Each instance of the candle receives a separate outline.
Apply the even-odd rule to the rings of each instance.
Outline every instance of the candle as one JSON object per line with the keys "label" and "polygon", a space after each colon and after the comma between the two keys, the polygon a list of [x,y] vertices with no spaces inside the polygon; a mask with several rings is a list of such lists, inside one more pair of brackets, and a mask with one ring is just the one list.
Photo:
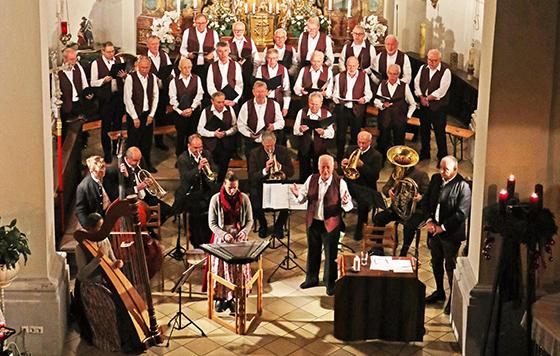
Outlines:
{"label": "candle", "polygon": [[193,3],[193,8],[196,9],[198,8],[198,0],[194,0]]}
{"label": "candle", "polygon": [[256,4],[254,1],[252,8],[252,13],[255,13],[256,11]]}
{"label": "candle", "polygon": [[512,174],[508,177],[507,184],[507,188],[508,198],[513,200],[515,191],[515,186],[516,180],[514,175]]}
{"label": "candle", "polygon": [[530,196],[529,201],[531,210],[538,210],[539,208],[539,197],[537,193],[533,192]]}
{"label": "candle", "polygon": [[248,5],[249,4],[245,3],[245,12],[247,15],[248,11]]}
{"label": "candle", "polygon": [[332,11],[332,0],[328,0],[328,11]]}
{"label": "candle", "polygon": [[353,15],[351,15],[352,11],[351,12],[352,4],[352,0],[348,0],[347,18],[348,16],[349,18]]}
{"label": "candle", "polygon": [[177,13],[179,13],[180,15],[181,9],[181,0],[177,0],[176,5],[177,9]]}
{"label": "candle", "polygon": [[272,13],[272,2],[269,2],[269,13]]}
{"label": "candle", "polygon": [[277,1],[276,6],[276,14],[279,14],[280,10],[279,12],[279,4]]}
{"label": "candle", "polygon": [[68,33],[68,22],[66,21],[61,21],[61,32],[64,36],[65,35]]}
{"label": "candle", "polygon": [[543,208],[543,202],[544,204],[543,195],[543,185],[541,184],[536,184],[535,187],[535,192],[539,197],[539,199],[538,208],[541,209]]}
{"label": "candle", "polygon": [[500,214],[505,215],[508,196],[507,190],[503,189],[499,192],[499,210]]}

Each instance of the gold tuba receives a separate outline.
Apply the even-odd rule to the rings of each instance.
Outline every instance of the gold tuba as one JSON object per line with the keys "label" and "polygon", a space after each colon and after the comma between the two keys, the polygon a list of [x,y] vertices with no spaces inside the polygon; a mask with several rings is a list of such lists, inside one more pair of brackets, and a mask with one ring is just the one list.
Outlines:
{"label": "gold tuba", "polygon": [[360,159],[361,153],[362,155],[362,151],[359,147],[357,149],[353,151],[348,159],[348,163],[346,167],[342,169],[345,177],[351,180],[355,180],[359,178],[360,174],[360,173],[357,168],[357,165]]}
{"label": "gold tuba", "polygon": [[391,147],[387,152],[387,158],[395,167],[391,177],[394,182],[393,188],[394,194],[394,199],[392,200],[391,207],[401,220],[405,221],[409,219],[416,209],[416,202],[414,199],[419,189],[417,184],[411,177],[404,177],[406,173],[407,168],[412,167],[419,162],[419,155],[415,150],[406,146],[401,145]]}
{"label": "gold tuba", "polygon": [[276,159],[276,158],[275,154],[271,151],[268,152],[268,158],[273,160],[273,164],[270,171],[268,180],[275,181],[281,181],[286,179],[286,174],[280,169],[280,165]]}
{"label": "gold tuba", "polygon": [[[162,199],[165,195],[167,193],[155,179],[149,171],[142,169],[138,173],[138,178],[142,183],[146,183],[146,190],[152,195],[160,199]],[[146,181],[149,179],[151,181]]]}

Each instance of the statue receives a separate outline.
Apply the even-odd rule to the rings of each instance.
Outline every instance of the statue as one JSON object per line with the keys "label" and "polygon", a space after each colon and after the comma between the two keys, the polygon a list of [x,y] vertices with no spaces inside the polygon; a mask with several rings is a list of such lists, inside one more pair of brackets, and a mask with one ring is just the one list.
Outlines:
{"label": "statue", "polygon": [[80,49],[93,48],[93,40],[92,25],[90,20],[82,16],[82,19],[78,33],[78,45]]}

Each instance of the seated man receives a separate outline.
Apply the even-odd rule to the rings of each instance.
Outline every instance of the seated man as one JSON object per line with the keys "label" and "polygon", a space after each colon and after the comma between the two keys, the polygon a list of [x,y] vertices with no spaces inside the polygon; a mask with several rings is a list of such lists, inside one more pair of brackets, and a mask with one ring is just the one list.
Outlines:
{"label": "seated man", "polygon": [[[273,132],[265,131],[262,136],[262,146],[255,148],[251,151],[248,163],[248,172],[250,187],[250,196],[254,212],[254,216],[259,222],[259,237],[264,238],[268,235],[267,221],[262,208],[263,188],[263,183],[270,179],[271,174],[275,168],[284,173],[286,178],[292,177],[294,173],[294,169],[289,150],[284,146],[276,144],[276,137]],[[283,238],[283,229],[286,223],[288,216],[288,210],[281,210],[274,224],[274,230],[273,235],[278,238]],[[273,166],[277,163],[276,167]]]}
{"label": "seated man", "polygon": [[[416,209],[408,219],[403,222],[403,244],[400,252],[400,256],[406,256],[409,248],[414,238],[414,234],[418,227],[426,218],[425,214],[420,203],[423,198],[423,195],[427,192],[429,181],[428,175],[424,172],[413,166],[405,169],[404,176],[399,179],[410,178],[418,185],[418,190],[413,199],[416,203]],[[400,221],[401,217],[396,213],[394,203],[396,199],[394,189],[399,181],[395,181],[394,172],[382,189],[383,194],[390,197],[392,203],[389,208],[376,214],[374,218],[374,226],[384,226],[392,221]],[[382,255],[384,251],[372,251],[373,253]]]}
{"label": "seated man", "polygon": [[212,159],[210,152],[203,150],[203,145],[201,136],[195,133],[188,137],[188,148],[180,156],[177,161],[180,176],[181,184],[175,193],[174,212],[179,213],[185,211],[189,212],[189,221],[190,241],[196,249],[201,244],[210,242],[211,234],[208,223],[208,206],[210,198],[216,191],[215,175],[216,167]]}
{"label": "seated man", "polygon": [[[327,139],[333,139],[335,134],[334,127],[332,122],[326,122],[324,125],[320,122],[327,119],[332,116],[326,108],[322,107],[323,97],[321,93],[316,92],[309,94],[308,107],[300,110],[297,114],[293,129],[293,135],[300,137],[299,144],[298,158],[300,163],[300,181],[304,181],[313,171],[313,167],[318,168],[318,157],[327,153]],[[311,124],[317,128],[311,128]]]}
{"label": "seated man", "polygon": [[204,110],[201,115],[198,127],[198,132],[202,138],[204,149],[209,151],[214,159],[218,167],[218,183],[222,183],[228,168],[229,162],[234,152],[236,152],[237,120],[235,111],[225,106],[225,95],[218,91],[213,94],[211,99],[212,105]]}
{"label": "seated man", "polygon": [[[243,92],[244,85],[241,66],[236,62],[229,58],[230,48],[228,44],[224,42],[218,42],[216,46],[216,52],[219,59],[210,65],[206,79],[207,83],[207,93],[211,96],[217,91],[223,91],[226,95],[225,105],[239,110],[239,105]],[[238,95],[234,97],[232,96],[228,97],[224,90],[227,86],[231,90],[227,90],[233,94],[233,90]]]}
{"label": "seated man", "polygon": [[252,149],[260,146],[262,139],[262,133],[265,131],[275,131],[282,130],[285,124],[279,104],[274,100],[267,98],[268,93],[267,84],[261,81],[256,81],[253,86],[253,91],[254,99],[249,100],[243,104],[239,113],[238,124],[239,132],[244,136],[245,142],[245,153],[247,157]]}
{"label": "seated man", "polygon": [[[359,177],[353,180],[348,177],[346,179],[351,196],[356,199],[358,211],[358,217],[354,236],[354,240],[362,240],[363,224],[367,224],[369,211],[375,206],[375,194],[377,194],[377,182],[382,165],[381,166],[382,159],[380,153],[371,146],[372,142],[372,134],[366,131],[361,131],[357,137],[358,146],[349,148],[346,157],[349,157],[354,150],[359,149],[360,153],[356,168],[359,173]],[[348,158],[344,158],[341,163],[344,172],[348,166]]]}

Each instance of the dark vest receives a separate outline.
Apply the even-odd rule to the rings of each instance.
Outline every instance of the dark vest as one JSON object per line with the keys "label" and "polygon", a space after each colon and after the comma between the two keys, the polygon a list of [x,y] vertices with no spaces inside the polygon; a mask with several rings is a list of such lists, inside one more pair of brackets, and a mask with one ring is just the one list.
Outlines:
{"label": "dark vest", "polygon": [[[308,49],[309,33],[305,31],[302,35],[302,38],[300,52],[301,63],[304,63],[306,61]],[[325,52],[326,52],[327,40],[327,36],[324,32],[319,32],[318,34],[319,38],[317,44],[315,48],[316,51]]]}
{"label": "dark vest", "polygon": [[[291,67],[293,62],[293,46],[289,45],[290,44],[285,44],[284,46],[285,48],[283,57],[278,59],[278,63],[283,65],[289,71]],[[272,48],[274,48],[274,44],[272,44],[267,46],[267,49]]]}
{"label": "dark vest", "polygon": [[[212,153],[213,153],[216,148],[218,144],[218,137],[202,137],[204,148]],[[224,149],[229,150],[235,149],[235,136],[224,136],[221,140]],[[224,131],[229,130],[232,126],[232,117],[230,109],[223,111],[223,121],[225,125],[225,130],[221,130]],[[211,106],[205,109],[205,114],[207,121],[213,116]]]}
{"label": "dark vest", "polygon": [[[193,26],[193,27],[189,28],[189,33],[187,41],[187,52],[199,52],[199,45],[198,38],[196,34],[197,29]],[[215,30],[208,28],[202,45],[203,49],[203,52],[208,53],[213,51],[215,47],[214,38],[213,34]]]}
{"label": "dark vest", "polygon": [[[139,116],[142,114],[144,105],[144,89],[140,80],[137,71],[130,73],[132,80],[132,100],[137,115]],[[148,76],[148,81],[146,90],[147,92],[148,103],[149,107],[148,111],[151,111],[152,108],[153,96],[154,76],[150,73]]]}
{"label": "dark vest", "polygon": [[[369,42],[366,38],[365,43],[365,48],[362,48],[357,58],[359,62],[359,68],[361,69],[365,69],[371,67],[370,44]],[[349,41],[346,43],[345,60],[347,60],[350,56],[354,56],[354,52],[352,46],[353,41]]]}
{"label": "dark vest", "polygon": [[[342,211],[340,197],[340,182],[341,178],[335,173],[333,173],[332,181],[325,194],[323,200],[323,214],[325,227],[327,232],[331,232],[338,227],[341,221],[341,213]],[[317,211],[318,203],[319,183],[320,175],[316,173],[310,177],[307,199],[308,197],[308,204],[306,224],[308,229],[311,226],[316,209]]]}
{"label": "dark vest", "polygon": [[[279,104],[282,109],[283,105],[283,87],[285,71],[285,67],[282,64],[278,63],[277,76],[279,72],[282,77],[282,85],[276,89],[274,91],[274,100],[279,103]],[[268,66],[269,65],[265,64],[261,66],[261,73],[263,78],[266,79],[270,79],[270,75],[268,71]]]}
{"label": "dark vest", "polygon": [[[72,101],[73,95],[72,84],[68,78],[64,71],[60,70],[58,73],[59,79],[59,83],[62,94],[62,102],[63,100],[62,108],[63,113],[70,113],[72,110]],[[83,82],[82,84],[81,70],[76,63],[72,72],[72,82],[73,82],[79,97],[81,98]]]}
{"label": "dark vest", "polygon": [[[254,100],[248,100],[247,103],[247,126],[255,133],[258,124],[258,120],[257,113],[255,107]],[[266,106],[265,110],[264,117],[265,128],[270,124],[274,123],[275,119],[275,108],[274,101],[266,97]]]}
{"label": "dark vest", "polygon": [[[427,90],[427,95],[429,95],[440,87],[441,80],[446,69],[448,69],[448,66],[442,62],[440,64],[440,69],[432,77],[430,81],[429,76],[429,68],[427,65],[423,65],[420,70],[421,72],[420,80],[419,82],[422,95],[425,95]],[[447,106],[449,99],[449,89],[443,98],[439,100],[434,101],[430,101],[429,105],[429,109],[434,112],[441,111],[445,110]]]}
{"label": "dark vest", "polygon": [[[213,78],[215,87],[218,91],[222,89],[222,76],[218,64],[219,60],[212,63]],[[234,61],[230,59],[228,64],[227,81],[229,85],[233,88],[235,88],[235,81],[236,83],[235,77],[236,69]]]}
{"label": "dark vest", "polygon": [[[311,68],[311,66],[305,66],[302,81],[302,85],[303,89],[307,90],[312,88],[313,86],[312,81],[312,77],[310,72]],[[327,83],[328,77],[328,68],[327,66],[323,64],[322,67],[322,71],[318,79],[317,84],[318,88],[315,89],[321,89]]]}
{"label": "dark vest", "polygon": [[183,96],[186,95],[191,103],[191,105],[198,91],[198,76],[191,73],[191,78],[189,82],[188,87],[185,87],[183,80],[178,77],[174,78],[177,94],[177,101],[180,102]]}
{"label": "dark vest", "polygon": [[165,66],[170,65],[171,63],[167,56],[166,57],[166,52],[160,49],[159,52],[160,61],[160,65],[159,69],[157,68],[156,67],[151,57],[147,57],[150,58],[151,65],[150,68],[150,73],[157,74],[160,68],[161,70],[162,66]]}
{"label": "dark vest", "polygon": [[235,42],[233,37],[229,43],[232,58],[235,60],[241,59],[242,58],[247,60],[250,61],[252,52],[251,40],[248,36],[244,36],[245,41],[243,42],[243,46],[240,54],[238,51],[238,48]]}
{"label": "dark vest", "polygon": [[383,96],[399,100],[393,103],[393,105],[380,111],[380,125],[385,128],[389,127],[392,123],[396,123],[402,125],[406,124],[407,120],[407,116],[408,106],[405,100],[405,88],[407,84],[403,82],[400,82],[392,97],[390,94],[388,87],[388,81],[384,80],[380,85],[381,89],[381,93]]}
{"label": "dark vest", "polygon": [[[104,61],[102,57],[101,57],[96,60],[97,64],[98,72],[98,79],[104,78],[109,75],[110,71]],[[97,95],[105,99],[109,99],[112,93],[111,86],[111,82],[107,82],[102,84]],[[117,81],[117,89],[120,93],[122,91],[124,82],[120,77],[115,78]],[[122,63],[122,59],[119,57],[115,57],[114,60],[115,63]]]}
{"label": "dark vest", "polygon": [[[359,70],[357,74],[357,78],[352,91],[352,99],[359,99],[364,96],[366,79],[366,75],[364,71]],[[339,91],[340,97],[345,98],[347,93],[347,72],[342,72],[339,76]],[[360,118],[364,115],[366,108],[366,104],[359,104],[354,101],[352,110],[355,116]]]}
{"label": "dark vest", "polygon": [[[311,148],[311,145],[313,145],[314,153],[316,155],[326,153],[327,140],[321,137],[315,132],[314,134],[314,138],[311,136],[314,130],[310,128],[310,129],[304,132],[301,138],[300,151],[301,154],[304,155],[308,154]],[[324,119],[328,117],[329,114],[327,108],[321,108],[320,115],[320,119]],[[302,124],[304,120],[310,117],[307,114],[309,108],[304,108],[302,112],[301,119]]]}
{"label": "dark vest", "polygon": [[[379,61],[379,66],[378,70],[382,76],[383,81],[384,80],[388,79],[387,72],[387,53],[388,52],[384,51],[380,54]],[[398,64],[401,68],[401,72],[399,78],[400,79],[402,79],[404,72],[403,65],[404,67],[404,53],[403,53],[399,50],[397,50],[397,56],[394,64]]]}

